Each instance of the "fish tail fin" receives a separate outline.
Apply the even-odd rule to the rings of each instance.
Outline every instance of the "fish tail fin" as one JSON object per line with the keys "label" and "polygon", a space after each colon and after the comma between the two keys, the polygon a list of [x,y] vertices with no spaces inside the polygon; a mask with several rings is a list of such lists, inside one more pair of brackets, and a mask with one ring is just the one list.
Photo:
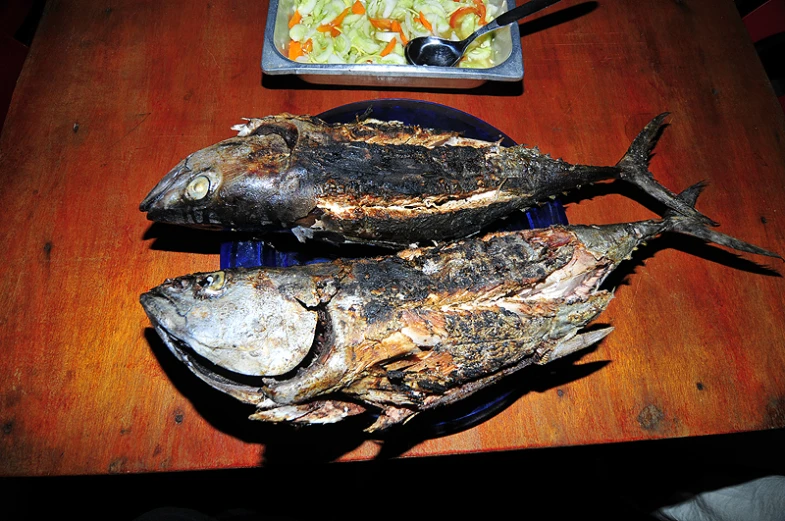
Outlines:
{"label": "fish tail fin", "polygon": [[[674,209],[670,209],[663,216],[664,231],[667,230],[699,238],[703,240],[740,251],[777,258],[784,259],[778,254],[740,240],[728,235],[709,229],[703,219],[698,219],[690,215],[686,215]],[[693,209],[699,195],[705,187],[705,183],[700,182],[687,188],[676,197],[680,201]]]}
{"label": "fish tail fin", "polygon": [[716,222],[703,215],[654,179],[648,168],[651,152],[658,138],[665,119],[670,114],[666,112],[657,116],[650,121],[633,141],[626,153],[616,166],[620,169],[619,178],[633,184],[671,209],[683,215],[691,217],[707,225],[718,226]]}

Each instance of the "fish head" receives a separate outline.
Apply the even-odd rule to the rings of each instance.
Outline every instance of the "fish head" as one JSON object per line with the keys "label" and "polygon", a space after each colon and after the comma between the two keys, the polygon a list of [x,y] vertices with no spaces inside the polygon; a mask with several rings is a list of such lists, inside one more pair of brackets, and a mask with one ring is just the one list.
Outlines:
{"label": "fish head", "polygon": [[[195,353],[224,369],[248,376],[280,376],[293,370],[307,357],[315,341],[318,314],[302,302],[313,298],[313,289],[307,282],[298,285],[290,280],[276,280],[264,272],[248,270],[230,270],[210,273],[200,273],[169,280],[141,296],[140,301],[156,330],[172,352],[180,359],[182,349]],[[294,292],[279,289],[282,284],[289,288],[296,288]]]}
{"label": "fish head", "polygon": [[306,172],[302,167],[292,166],[290,142],[277,133],[231,138],[191,154],[174,167],[149,193],[139,206],[151,221],[217,229],[247,230],[268,227],[274,228],[306,216],[315,206],[314,194],[306,180]]}

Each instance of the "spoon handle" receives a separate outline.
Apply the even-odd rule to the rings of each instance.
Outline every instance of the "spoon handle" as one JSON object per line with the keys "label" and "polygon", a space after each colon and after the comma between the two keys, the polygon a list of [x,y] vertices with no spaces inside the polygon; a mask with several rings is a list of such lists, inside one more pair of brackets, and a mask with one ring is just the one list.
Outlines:
{"label": "spoon handle", "polygon": [[561,0],[533,0],[524,4],[502,14],[494,20],[500,27],[514,22],[522,18],[552,5],[560,1]]}
{"label": "spoon handle", "polygon": [[504,13],[486,25],[481,27],[465,40],[463,46],[465,48],[477,38],[489,32],[514,22],[543,9],[560,1],[561,0],[532,0],[524,4]]}

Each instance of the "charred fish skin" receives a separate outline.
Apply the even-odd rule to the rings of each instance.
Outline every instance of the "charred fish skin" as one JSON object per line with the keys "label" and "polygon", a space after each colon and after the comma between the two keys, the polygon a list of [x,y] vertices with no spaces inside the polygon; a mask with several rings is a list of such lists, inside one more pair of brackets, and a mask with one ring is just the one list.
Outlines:
{"label": "charred fish skin", "polygon": [[194,153],[177,165],[148,195],[139,207],[153,221],[244,231],[292,230],[302,240],[313,236],[339,242],[369,243],[399,248],[414,243],[451,240],[476,234],[497,220],[584,185],[608,179],[621,179],[633,184],[680,213],[708,221],[655,181],[647,169],[649,154],[667,114],[658,115],[641,132],[617,166],[599,167],[569,164],[523,146],[504,148],[495,143],[462,138],[452,133],[372,120],[353,124],[329,125],[316,118],[283,115],[254,119],[237,128],[240,135]]}
{"label": "charred fish skin", "polygon": [[[546,363],[591,345],[609,333],[610,329],[580,332],[605,309],[613,296],[599,285],[640,243],[667,231],[679,232],[751,253],[780,256],[706,228],[701,221],[672,212],[661,220],[602,226],[577,226],[499,233],[435,247],[406,250],[392,256],[277,269],[231,270],[209,274],[196,274],[172,280],[142,296],[142,305],[165,343],[202,381],[258,408],[253,418],[265,421],[309,423],[333,422],[369,409],[382,411],[370,431],[383,430],[423,411],[457,401],[526,366]],[[696,185],[678,197],[692,207],[701,187]],[[279,328],[291,330],[285,342],[264,333]],[[264,310],[246,303],[248,292],[256,292]],[[253,327],[263,333],[250,344],[246,328],[254,320]],[[247,376],[257,376],[257,387],[242,382]]]}

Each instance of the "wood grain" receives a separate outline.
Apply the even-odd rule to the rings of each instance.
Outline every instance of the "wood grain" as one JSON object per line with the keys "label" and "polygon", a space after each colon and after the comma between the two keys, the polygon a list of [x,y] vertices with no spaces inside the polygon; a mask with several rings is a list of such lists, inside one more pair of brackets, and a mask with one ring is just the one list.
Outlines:
{"label": "wood grain", "polygon": [[[0,142],[3,264],[0,268],[0,352],[0,475],[89,474],[256,466],[265,462],[368,459],[378,454],[418,456],[689,436],[785,427],[785,286],[779,261],[766,270],[754,258],[737,256],[693,240],[669,236],[651,242],[617,276],[616,298],[600,321],[616,326],[613,334],[584,356],[515,377],[516,402],[476,428],[446,437],[392,441],[382,447],[338,426],[295,432],[247,422],[245,408],[208,389],[176,364],[152,331],[138,301],[139,294],[171,276],[218,268],[218,235],[150,225],[136,207],[147,192],[182,156],[232,135],[229,127],[244,117],[281,113],[314,114],[349,102],[397,96],[432,101],[469,112],[522,141],[573,162],[614,164],[649,117],[666,110],[673,113],[650,166],[658,181],[677,191],[703,179],[710,183],[697,206],[722,224],[720,230],[775,251],[785,252],[785,120],[731,0],[622,1],[597,4],[567,1],[522,26],[526,77],[521,85],[488,85],[474,91],[429,92],[325,88],[290,79],[262,78],[259,65],[267,3],[255,1],[50,0],[16,89]],[[632,190],[601,185],[567,201],[570,221],[599,224],[652,217],[658,208]]]}

